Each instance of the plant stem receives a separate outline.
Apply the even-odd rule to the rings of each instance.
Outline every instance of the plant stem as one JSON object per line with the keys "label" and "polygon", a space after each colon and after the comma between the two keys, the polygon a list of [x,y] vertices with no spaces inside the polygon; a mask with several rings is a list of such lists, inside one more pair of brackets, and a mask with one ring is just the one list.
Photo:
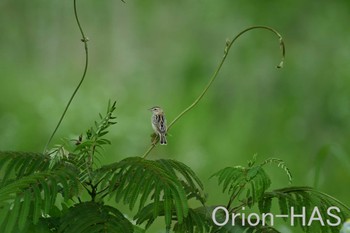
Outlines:
{"label": "plant stem", "polygon": [[227,208],[230,212],[232,210],[230,210],[232,202],[237,198],[235,197],[239,197],[237,196],[242,192],[244,187],[245,187],[245,183],[243,186],[240,186],[236,193],[232,194],[228,203],[226,207],[226,210]]}
{"label": "plant stem", "polygon": [[[184,110],[168,125],[168,130],[184,115],[196,106],[206,93],[214,81],[217,77],[225,61],[229,51],[234,42],[242,35],[247,32],[251,30],[258,29],[263,29],[268,30],[274,33],[279,39],[280,46],[282,53],[282,58],[277,68],[282,68],[283,66],[284,61],[285,57],[285,47],[283,39],[281,35],[274,29],[266,26],[262,26],[258,25],[259,26],[253,26],[245,29],[238,34],[230,41],[226,41],[226,46],[224,50],[224,54],[214,73],[210,79],[208,83],[196,100]],[[149,149],[143,154],[142,158],[146,158],[151,151],[152,151],[155,146],[155,144],[154,144],[149,147]]]}
{"label": "plant stem", "polygon": [[88,64],[88,44],[87,46],[88,39],[89,38],[85,37],[85,34],[81,25],[79,19],[77,11],[76,0],[73,0],[74,9],[74,13],[77,25],[78,25],[82,37],[81,41],[84,43],[85,53],[85,64],[83,73],[81,79],[76,87],[67,104],[56,126],[47,143],[45,146],[43,154],[44,153],[46,153],[47,147],[48,147],[57,131],[63,120],[69,107],[70,107],[71,103],[75,96],[77,92],[80,88],[85,78],[87,72]]}

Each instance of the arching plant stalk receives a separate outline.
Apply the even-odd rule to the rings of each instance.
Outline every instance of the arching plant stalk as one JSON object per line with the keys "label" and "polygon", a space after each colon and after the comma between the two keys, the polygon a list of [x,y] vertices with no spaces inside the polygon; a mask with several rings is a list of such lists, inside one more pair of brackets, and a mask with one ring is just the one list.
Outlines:
{"label": "arching plant stalk", "polygon": [[[217,68],[206,86],[196,100],[184,110],[168,125],[168,130],[184,115],[196,106],[206,93],[214,81],[217,77],[225,61],[229,51],[231,47],[237,39],[245,33],[251,30],[258,29],[262,29],[270,31],[274,33],[279,39],[280,48],[282,53],[282,58],[277,68],[282,68],[283,66],[284,61],[285,57],[285,47],[283,39],[281,35],[274,29],[267,26],[263,26],[259,25],[257,26],[253,26],[245,29],[235,36],[231,41],[227,41],[226,44],[223,57],[217,67]],[[141,157],[146,158],[156,145],[157,144],[152,144],[148,149],[143,155],[144,156]]]}
{"label": "arching plant stalk", "polygon": [[81,78],[79,82],[69,100],[57,124],[48,141],[44,149],[44,153],[46,153],[48,147],[57,131],[63,120],[69,107],[70,107],[71,103],[82,84],[85,78],[87,72],[88,64],[88,46],[87,41],[88,43],[88,38],[86,37],[82,27],[80,23],[77,11],[77,7],[76,0],[73,0],[74,9],[74,13],[77,25],[78,25],[82,37],[81,41],[84,43],[85,53],[85,64],[83,73]]}

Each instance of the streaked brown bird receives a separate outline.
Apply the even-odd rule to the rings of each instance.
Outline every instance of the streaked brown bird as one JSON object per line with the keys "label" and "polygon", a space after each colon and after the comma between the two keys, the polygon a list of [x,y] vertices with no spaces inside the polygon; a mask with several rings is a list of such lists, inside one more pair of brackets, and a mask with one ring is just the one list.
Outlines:
{"label": "streaked brown bird", "polygon": [[152,127],[155,133],[159,136],[161,146],[162,145],[166,145],[167,143],[166,135],[167,133],[167,128],[165,115],[163,109],[157,106],[150,108],[153,114],[151,119]]}

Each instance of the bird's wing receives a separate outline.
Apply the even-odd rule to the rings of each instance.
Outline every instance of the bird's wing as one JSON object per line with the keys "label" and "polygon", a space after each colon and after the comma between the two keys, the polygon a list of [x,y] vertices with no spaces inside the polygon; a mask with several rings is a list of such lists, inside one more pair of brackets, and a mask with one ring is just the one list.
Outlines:
{"label": "bird's wing", "polygon": [[158,115],[158,119],[157,119],[159,124],[158,125],[159,132],[164,133],[166,133],[167,129],[166,123],[166,119],[165,119],[164,115]]}

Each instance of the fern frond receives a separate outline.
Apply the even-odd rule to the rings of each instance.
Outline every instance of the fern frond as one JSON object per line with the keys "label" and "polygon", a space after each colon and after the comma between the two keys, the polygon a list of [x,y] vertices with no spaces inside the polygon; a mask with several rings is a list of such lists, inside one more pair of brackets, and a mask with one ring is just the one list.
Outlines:
{"label": "fern frond", "polygon": [[14,152],[0,151],[0,187],[5,185],[10,179],[18,179],[20,178],[36,172],[46,171],[49,167],[50,157],[46,155],[38,153],[22,152]]}
{"label": "fern frond", "polygon": [[[110,141],[106,139],[102,138],[102,137],[108,133],[108,128],[112,125],[116,124],[115,118],[116,120],[116,118],[113,114],[116,109],[116,101],[112,102],[112,106],[110,101],[109,100],[108,105],[105,117],[100,114],[99,113],[100,120],[99,122],[95,121],[94,123],[94,127],[92,127],[88,130],[86,134],[86,138],[85,138],[87,142],[95,142],[97,146],[98,145],[110,144]],[[76,150],[81,150],[85,151],[86,145],[80,146],[83,145],[79,143]]]}
{"label": "fern frond", "polygon": [[117,209],[113,207],[94,202],[85,202],[76,205],[70,208],[67,213],[63,216],[61,220],[61,224],[58,231],[60,233],[94,233],[99,232],[128,233],[134,233],[133,226],[129,220],[125,218],[123,214]]}
{"label": "fern frond", "polygon": [[250,207],[255,203],[258,202],[265,192],[269,187],[271,183],[270,179],[262,168],[261,166],[253,166],[246,168],[239,166],[234,167],[227,167],[219,171],[210,177],[217,177],[219,185],[222,185],[223,192],[227,192],[230,196],[230,201],[228,205],[229,207],[233,201],[241,197],[243,192],[245,191],[245,198],[241,201],[245,203]]}
{"label": "fern frond", "polygon": [[[139,197],[143,200],[143,203],[140,202],[139,211],[143,206],[145,201],[149,198],[155,203],[154,205],[153,214],[155,217],[159,215],[159,207],[161,200],[164,206],[166,206],[166,224],[168,227],[171,223],[171,219],[173,207],[176,207],[176,212],[180,219],[187,215],[188,208],[186,196],[180,181],[173,174],[169,173],[157,162],[136,157],[137,158],[128,158],[118,163],[114,168],[116,172],[110,180],[116,183],[111,183],[110,192],[112,192],[115,197],[116,202],[123,199],[124,203],[129,205],[131,210]],[[170,206],[169,202],[174,204]],[[137,180],[133,180],[134,176]]]}
{"label": "fern frond", "polygon": [[[147,228],[151,226],[151,225],[155,220],[158,216],[164,216],[164,207],[163,209],[164,203],[165,202],[161,201],[158,203],[158,207],[155,207],[155,203],[151,203],[147,205],[140,210],[138,212],[134,217],[134,220],[136,220],[136,224],[139,225],[140,225],[146,222],[145,228],[147,229]],[[158,214],[156,215],[154,215],[154,211],[155,209],[159,209],[157,210]]]}
{"label": "fern frond", "polygon": [[[60,164],[65,161],[69,160],[69,158],[71,154],[65,147],[64,145],[57,145],[53,147],[48,154],[49,154],[50,158],[50,169],[52,169],[56,166]],[[65,144],[65,145],[69,145],[67,141]]]}
{"label": "fern frond", "polygon": [[[175,215],[180,223],[187,215],[188,209],[187,198],[196,197],[200,198],[200,193],[203,187],[201,181],[189,167],[177,161],[171,160],[155,160],[157,161],[148,160],[138,157],[130,157],[114,164],[102,167],[96,171],[94,181],[96,183],[100,183],[100,189],[108,188],[108,192],[114,197],[116,202],[122,201],[126,204],[128,204],[130,209],[134,208],[137,202],[139,202],[138,213],[144,208],[147,201],[152,202],[152,214],[153,218],[164,215],[167,229],[170,227],[172,218]],[[191,192],[195,190],[195,194]],[[202,196],[202,200],[206,199]]]}
{"label": "fern frond", "polygon": [[[22,231],[29,220],[29,216],[32,216],[32,220],[34,224],[38,223],[39,219],[42,215],[48,214],[51,208],[54,204],[59,193],[67,200],[78,193],[79,182],[76,178],[76,174],[66,168],[65,170],[50,171],[34,173],[8,183],[4,186],[0,188],[0,208],[7,213],[7,220],[6,229],[1,228],[0,232],[11,232],[14,226],[18,225],[19,229]],[[0,219],[0,225],[1,221],[5,219]]]}
{"label": "fern frond", "polygon": [[113,114],[116,108],[116,102],[111,103],[109,100],[106,114],[103,116],[99,114],[100,121],[95,121],[93,126],[87,130],[85,135],[81,134],[78,139],[70,141],[75,141],[75,145],[72,151],[74,163],[79,167],[81,171],[79,175],[81,182],[88,181],[92,179],[91,175],[93,170],[99,167],[99,160],[97,155],[101,155],[104,146],[112,143],[107,139],[103,137],[108,133],[108,128],[112,125],[116,124],[115,120],[116,118]]}
{"label": "fern frond", "polygon": [[[333,216],[329,216],[329,208],[338,208],[339,212],[331,214],[337,215],[341,220],[343,222],[350,217],[350,208],[330,195],[326,194],[309,187],[290,187],[288,188],[280,189],[265,193],[264,197],[260,200],[259,205],[260,211],[266,213],[270,211],[272,199],[277,199],[281,214],[291,216],[291,214],[300,214],[305,213],[306,223],[303,223],[300,218],[297,218],[298,225],[306,232],[321,232],[325,233],[332,232],[332,233],[339,232],[341,226],[331,226],[325,221]],[[324,224],[318,220],[308,223],[312,214],[314,218],[321,217],[324,222]]]}
{"label": "fern frond", "polygon": [[290,185],[292,182],[292,175],[289,168],[285,165],[285,162],[281,159],[274,158],[271,158],[267,159],[260,165],[263,166],[267,164],[275,164],[280,168],[285,171],[286,174],[288,178]]}
{"label": "fern frond", "polygon": [[169,159],[162,159],[154,161],[161,164],[167,172],[169,172],[180,180],[187,195],[187,199],[195,198],[195,199],[200,201],[203,205],[206,201],[206,198],[204,193],[203,192],[204,187],[201,181],[190,167],[178,161]]}
{"label": "fern frond", "polygon": [[[176,221],[172,231],[176,232],[181,233],[185,232],[190,233],[194,232],[201,233],[209,232],[210,227],[212,220],[209,219],[207,212],[205,207],[199,207],[201,208],[191,209],[190,207],[188,214],[181,223],[177,221],[175,214],[172,220]],[[140,225],[146,222],[146,229],[154,222],[155,218],[153,214],[154,204],[153,202],[145,207],[139,212],[137,214],[134,219],[136,220],[136,224]],[[160,208],[159,216],[164,216],[165,210],[163,203]]]}
{"label": "fern frond", "polygon": [[198,207],[200,208],[193,209],[189,209],[189,213],[188,215],[181,224],[178,222],[175,224],[173,229],[175,233],[180,233],[184,232],[193,233],[203,233],[210,232],[211,224],[212,220],[210,219],[210,215],[207,209],[207,207]]}
{"label": "fern frond", "polygon": [[[194,232],[209,232],[210,226],[212,221],[209,217],[208,211],[206,211],[206,207],[200,207],[195,209],[189,208],[188,214],[180,223],[177,218],[174,211],[173,214],[172,220],[176,222],[173,228],[173,232],[189,232],[187,233]],[[159,215],[154,217],[153,212],[154,208],[154,202],[146,206],[140,211],[136,215],[134,218],[136,220],[136,224],[139,225],[145,223],[146,230],[155,221],[156,217],[160,216],[165,217],[166,208],[165,210],[166,204],[162,201],[159,207]]]}

